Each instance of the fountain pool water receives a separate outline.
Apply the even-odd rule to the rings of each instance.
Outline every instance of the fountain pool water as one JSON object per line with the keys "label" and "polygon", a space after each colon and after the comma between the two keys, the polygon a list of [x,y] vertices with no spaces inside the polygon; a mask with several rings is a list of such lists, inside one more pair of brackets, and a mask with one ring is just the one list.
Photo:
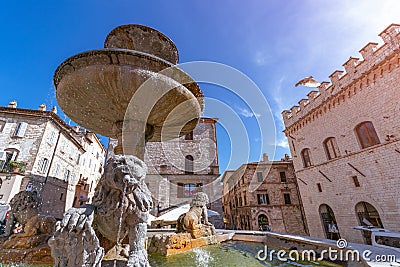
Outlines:
{"label": "fountain pool water", "polygon": [[[163,256],[156,254],[149,254],[149,262],[152,267],[236,267],[249,267],[282,266],[297,266],[302,267],[307,266],[336,267],[343,266],[325,261],[322,262],[308,261],[295,262],[291,261],[283,262],[274,257],[272,262],[267,261],[261,261],[256,258],[257,252],[265,247],[263,243],[235,241],[228,241],[217,245],[212,245],[205,247],[182,253],[168,256]],[[34,265],[13,264],[9,265],[2,265],[9,267],[52,267],[49,265]],[[271,247],[270,249],[275,249]]]}
{"label": "fountain pool water", "polygon": [[337,267],[343,265],[340,265],[328,262],[306,261],[295,262],[291,261],[281,261],[274,257],[272,261],[273,262],[257,260],[257,252],[265,247],[263,244],[259,243],[236,241],[230,241],[219,244],[221,245],[213,245],[178,254],[167,256],[154,255],[150,254],[149,257],[150,266],[165,267],[214,267],[219,267],[223,266],[232,267],[251,267],[274,266],[326,266]]}

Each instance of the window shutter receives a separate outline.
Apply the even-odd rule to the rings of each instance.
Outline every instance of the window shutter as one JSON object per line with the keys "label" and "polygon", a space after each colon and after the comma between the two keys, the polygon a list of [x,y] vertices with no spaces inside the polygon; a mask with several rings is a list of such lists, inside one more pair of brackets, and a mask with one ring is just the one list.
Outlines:
{"label": "window shutter", "polygon": [[183,183],[178,183],[177,186],[178,184],[177,191],[177,196],[178,198],[182,198],[184,194],[184,187]]}
{"label": "window shutter", "polygon": [[24,137],[28,124],[24,122],[19,122],[14,133],[14,136],[20,137]]}
{"label": "window shutter", "polygon": [[44,160],[45,159],[41,158],[38,163],[38,172],[41,172],[44,161]]}

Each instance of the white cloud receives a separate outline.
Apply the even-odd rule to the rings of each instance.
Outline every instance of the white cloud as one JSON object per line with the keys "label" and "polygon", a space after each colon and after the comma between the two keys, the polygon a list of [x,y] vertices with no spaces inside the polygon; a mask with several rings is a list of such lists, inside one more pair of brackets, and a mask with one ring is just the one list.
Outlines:
{"label": "white cloud", "polygon": [[284,137],[279,140],[277,140],[276,146],[282,147],[285,148],[289,148],[289,146],[288,141],[286,137]]}
{"label": "white cloud", "polygon": [[262,66],[266,65],[267,61],[267,57],[265,53],[261,51],[257,51],[254,56],[254,61],[258,66]]}
{"label": "white cloud", "polygon": [[258,118],[262,115],[261,114],[255,113],[249,110],[249,109],[239,107],[235,107],[238,109],[238,113],[243,116],[249,118],[253,117]]}

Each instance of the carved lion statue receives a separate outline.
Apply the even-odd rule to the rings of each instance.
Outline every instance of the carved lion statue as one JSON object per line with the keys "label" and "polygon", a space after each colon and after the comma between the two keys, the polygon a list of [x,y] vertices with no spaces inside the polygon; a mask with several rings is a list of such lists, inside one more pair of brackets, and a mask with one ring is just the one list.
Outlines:
{"label": "carved lion statue", "polygon": [[207,211],[207,205],[209,202],[208,196],[202,192],[197,192],[191,202],[189,211],[183,214],[178,218],[177,223],[177,233],[185,232],[189,232],[193,238],[197,238],[205,236],[215,235],[215,229],[213,225],[208,222]]}
{"label": "carved lion statue", "polygon": [[[10,237],[4,244],[4,248],[18,247],[23,248],[29,248],[37,246],[42,242],[46,242],[50,236],[54,231],[56,220],[54,217],[46,215],[40,214],[41,201],[36,192],[25,191],[21,191],[13,197],[14,198],[10,201],[11,211],[7,221],[6,230],[3,236]],[[21,233],[13,234],[13,228],[17,223],[22,226],[23,232]],[[30,240],[30,237],[35,237],[34,239]]]}
{"label": "carved lion statue", "polygon": [[[129,257],[127,266],[149,266],[144,242],[146,233],[149,211],[152,206],[151,194],[144,181],[147,170],[145,163],[136,157],[129,155],[116,155],[107,161],[104,173],[96,187],[92,203],[76,208],[72,208],[66,212],[62,221],[58,224],[56,233],[49,243],[52,248],[52,255],[56,262],[56,266],[100,266],[103,255],[110,249],[124,240],[129,240]],[[78,240],[77,246],[71,247],[65,246],[66,240]],[[74,229],[72,235],[70,229]]]}

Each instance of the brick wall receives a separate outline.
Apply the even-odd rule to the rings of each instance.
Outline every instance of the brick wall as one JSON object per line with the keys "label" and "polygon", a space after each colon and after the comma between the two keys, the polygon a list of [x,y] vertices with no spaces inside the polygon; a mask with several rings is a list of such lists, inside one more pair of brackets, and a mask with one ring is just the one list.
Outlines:
{"label": "brick wall", "polygon": [[[384,38],[384,43],[380,48],[374,43],[369,44],[360,51],[364,58],[363,62],[353,58],[345,63],[346,75],[336,71],[331,76],[331,84],[323,82],[318,91],[310,92],[308,101],[300,101],[298,106],[282,113],[286,127],[285,132],[289,141],[309,229],[312,236],[325,237],[319,209],[322,204],[329,205],[333,210],[342,237],[355,242],[364,242],[360,231],[351,228],[361,224],[355,209],[356,203],[367,202],[377,210],[385,228],[395,231],[400,231],[400,204],[394,192],[400,181],[400,169],[398,163],[400,159],[400,52],[399,47],[400,25],[392,25],[379,35]],[[367,148],[362,148],[355,129],[357,125],[366,121],[371,121],[381,143]],[[329,137],[334,137],[337,144],[337,158],[329,159],[322,143]],[[310,149],[312,166],[304,168],[301,151],[306,148]],[[357,176],[360,186],[356,186],[353,176]]]}

